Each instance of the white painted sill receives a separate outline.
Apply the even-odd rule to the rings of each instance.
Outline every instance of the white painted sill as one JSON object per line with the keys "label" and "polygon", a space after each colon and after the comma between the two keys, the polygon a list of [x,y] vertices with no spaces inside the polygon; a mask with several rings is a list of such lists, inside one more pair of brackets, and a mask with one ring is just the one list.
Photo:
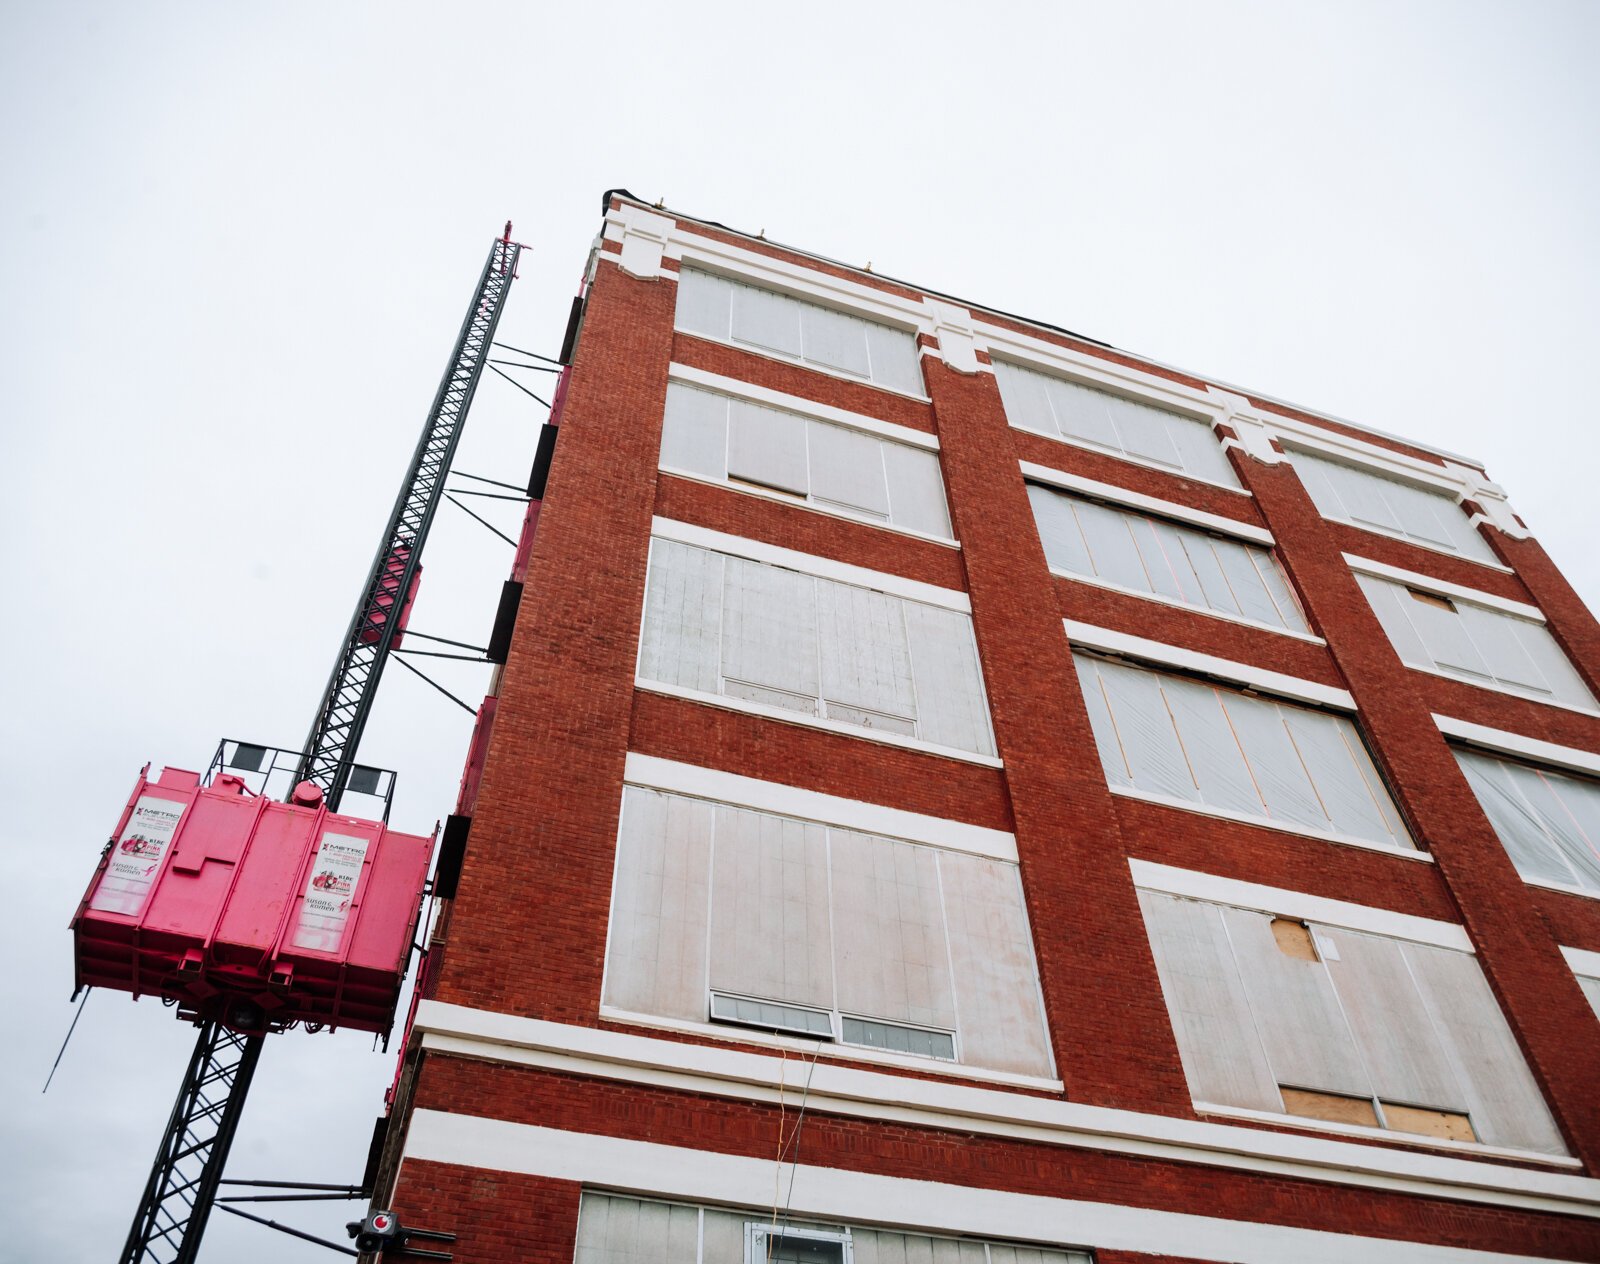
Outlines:
{"label": "white painted sill", "polygon": [[905,735],[868,729],[817,716],[813,716],[755,702],[689,689],[636,676],[634,685],[638,690],[691,701],[800,726],[856,738],[996,769],[1004,767],[999,758],[922,741]]}
{"label": "white painted sill", "polygon": [[773,351],[694,331],[679,328],[674,323],[674,333],[698,339],[778,363],[796,367],[838,380],[863,386],[926,405],[932,402],[928,395],[906,391],[895,387],[858,377]]}
{"label": "white painted sill", "polygon": [[1320,646],[1326,646],[1326,640],[1308,631],[1304,632],[1229,613],[1202,607],[1160,594],[1137,590],[1113,583],[1097,576],[1088,576],[1068,571],[1052,565],[1048,568],[1054,576],[1153,602],[1174,609],[1181,610],[1247,627],[1268,631]]}
{"label": "white painted sill", "polygon": [[733,491],[740,494],[798,508],[829,518],[860,524],[956,550],[961,547],[958,541],[887,522],[841,508],[823,505],[811,500],[779,491],[712,477],[678,467],[661,464],[658,471],[685,480]]}
{"label": "white painted sill", "polygon": [[648,1015],[601,1005],[598,1015],[603,1019],[631,1026],[668,1030],[701,1036],[721,1044],[751,1044],[798,1053],[808,1061],[814,1057],[834,1061],[860,1062],[1000,1085],[1059,1093],[1065,1090],[1059,1079],[999,1071],[966,1064],[845,1044],[835,1041],[818,1041],[736,1026]]}
{"label": "white painted sill", "polygon": [[1012,428],[1081,450],[1123,461],[1139,467],[1158,471],[1171,476],[1185,479],[1247,497],[1253,497],[1253,492],[1241,486],[1227,484],[1126,453],[1096,446],[1013,422],[1008,419],[1008,423]]}
{"label": "white painted sill", "polygon": [[1506,574],[1515,574],[1512,569],[1492,559],[1480,559],[1458,551],[1426,543],[1405,535],[1384,530],[1377,527],[1323,513],[1324,520],[1336,522],[1379,537],[1398,541],[1437,555],[1461,560]]}
{"label": "white painted sill", "polygon": [[1377,852],[1400,859],[1431,863],[1436,863],[1430,853],[1419,849],[1404,849],[1378,842],[1330,832],[1323,832],[1270,818],[1253,816],[1239,811],[1195,803],[1160,794],[1127,787],[1107,786],[1113,795],[1227,821],[1256,826],[1299,837]]}
{"label": "white painted sill", "polygon": [[1403,1146],[1443,1150],[1469,1157],[1510,1160],[1570,1169],[1582,1169],[1581,1160],[1567,1156],[1556,1156],[1544,1152],[1497,1147],[1481,1143],[1452,1141],[1360,1125],[1344,1124],[1295,1115],[1275,1113],[1194,1101],[1195,1110],[1201,1115],[1266,1122],[1310,1131],[1365,1138]]}
{"label": "white painted sill", "polygon": [[1523,700],[1588,717],[1600,719],[1600,710],[1590,707],[1583,707],[1555,700],[1551,697],[1496,683],[1490,683],[1473,676],[1459,674],[1436,666],[1419,664],[1402,660],[1409,669],[1435,677],[1469,685],[1489,692]]}

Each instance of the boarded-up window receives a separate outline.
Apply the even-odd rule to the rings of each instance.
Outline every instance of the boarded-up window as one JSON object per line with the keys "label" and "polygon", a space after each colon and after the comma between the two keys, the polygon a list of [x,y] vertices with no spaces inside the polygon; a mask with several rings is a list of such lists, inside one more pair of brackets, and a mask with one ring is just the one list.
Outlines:
{"label": "boarded-up window", "polygon": [[1445,492],[1394,479],[1371,469],[1360,468],[1299,451],[1291,452],[1291,461],[1318,510],[1326,517],[1343,520],[1359,526],[1480,561],[1495,562],[1494,554],[1452,496]]}
{"label": "boarded-up window", "polygon": [[933,451],[778,409],[758,405],[674,381],[668,387],[661,457],[661,466],[711,479],[787,492],[819,508],[885,523],[945,539],[952,537],[938,458]]}
{"label": "boarded-up window", "polygon": [[581,1200],[574,1264],[1092,1264],[1092,1256],[1085,1251],[969,1238],[957,1239],[908,1231],[800,1221],[768,1209],[744,1211],[676,1204],[585,1190]]}
{"label": "boarded-up window", "polygon": [[1031,938],[1015,864],[635,786],[626,788],[623,803],[605,991],[606,1004],[632,1012],[695,1021],[714,1018],[1028,1074],[1051,1074]]}
{"label": "boarded-up window", "polygon": [[1566,1153],[1561,1137],[1489,987],[1471,953],[1315,923],[1308,925],[1316,956],[1285,951],[1267,913],[1141,890],[1141,904],[1192,1094],[1197,1102],[1383,1127],[1393,1131],[1557,1154]]}
{"label": "boarded-up window", "polygon": [[1238,487],[1238,477],[1207,422],[1143,402],[1003,361],[996,361],[994,367],[1008,421],[1013,425],[1228,486]]}
{"label": "boarded-up window", "polygon": [[687,267],[679,273],[676,326],[680,330],[746,346],[761,352],[813,365],[907,393],[922,394],[923,385],[914,334],[825,307],[818,304]]}
{"label": "boarded-up window", "polygon": [[956,750],[993,756],[994,747],[970,617],[962,613],[865,588],[675,542],[657,539],[652,545],[638,672],[642,678],[707,694],[731,697],[870,730],[895,733]]}
{"label": "boarded-up window", "polygon": [[1411,849],[1415,847],[1354,723],[1342,716],[1255,696],[1195,680],[1077,654],[1075,659],[1108,784],[1176,804],[1210,807],[1303,830]]}
{"label": "boarded-up window", "polygon": [[1029,484],[1029,496],[1050,566],[1059,570],[1101,580],[1107,584],[1242,619],[1300,632],[1307,631],[1305,619],[1271,550],[1037,485]]}
{"label": "boarded-up window", "polygon": [[1412,666],[1434,670],[1472,682],[1492,684],[1533,697],[1593,709],[1596,700],[1544,624],[1464,600],[1444,601],[1395,582],[1360,573],[1356,577],[1402,661]]}

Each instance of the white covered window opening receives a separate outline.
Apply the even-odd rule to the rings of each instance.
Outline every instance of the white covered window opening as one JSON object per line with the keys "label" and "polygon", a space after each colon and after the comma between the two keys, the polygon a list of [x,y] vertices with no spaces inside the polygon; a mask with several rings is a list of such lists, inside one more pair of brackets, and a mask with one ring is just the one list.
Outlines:
{"label": "white covered window opening", "polygon": [[1092,1264],[1093,1257],[1086,1251],[968,1238],[955,1238],[857,1225],[829,1224],[798,1220],[772,1209],[735,1210],[680,1204],[587,1190],[580,1203],[574,1264]]}
{"label": "white covered window opening", "polygon": [[809,301],[686,266],[679,274],[675,325],[679,330],[750,348],[763,353],[822,368],[908,394],[923,396],[924,390],[915,335],[909,331],[848,314]]}
{"label": "white covered window opening", "polygon": [[1458,748],[1453,752],[1479,802],[1520,875],[1526,880],[1568,888],[1600,897],[1600,782]]}
{"label": "white covered window opening", "polygon": [[1140,899],[1190,1089],[1197,1104],[1311,1118],[1333,1123],[1555,1155],[1567,1153],[1561,1136],[1477,962],[1469,952],[1141,889]]}
{"label": "white covered window opening", "polygon": [[1050,567],[1072,575],[1097,579],[1110,586],[1199,608],[1233,618],[1296,632],[1308,632],[1304,615],[1272,550],[1030,482],[1028,493]]}
{"label": "white covered window opening", "polygon": [[830,721],[853,729],[905,738],[950,751],[993,757],[995,750],[970,615],[928,603],[659,537],[652,541],[638,671],[640,679],[708,696],[741,700],[762,710]]}
{"label": "white covered window opening", "polygon": [[1368,845],[1415,851],[1415,846],[1355,724],[1346,717],[1121,662],[1107,661],[1078,651],[1074,657],[1104,771],[1112,790],[1156,801]]}
{"label": "white covered window opening", "polygon": [[1012,425],[1233,488],[1241,486],[1236,473],[1207,422],[1148,403],[997,359],[994,367],[1006,414]]}
{"label": "white covered window opening", "polygon": [[1033,1076],[1052,1074],[1035,960],[1016,864],[631,784],[624,792],[606,973],[605,1003],[614,1010],[697,1023],[719,1022]]}
{"label": "white covered window opening", "polygon": [[1544,624],[1470,601],[1358,572],[1356,578],[1403,663],[1479,684],[1487,684],[1540,700],[1590,710],[1597,706],[1593,695]]}
{"label": "white covered window opening", "polygon": [[1448,493],[1296,449],[1288,454],[1312,501],[1323,516],[1486,563],[1498,564],[1493,551],[1460,507],[1458,501]]}
{"label": "white covered window opening", "polygon": [[936,453],[858,430],[674,381],[668,385],[661,456],[661,467],[735,485],[752,486],[791,495],[819,508],[944,539],[953,537]]}

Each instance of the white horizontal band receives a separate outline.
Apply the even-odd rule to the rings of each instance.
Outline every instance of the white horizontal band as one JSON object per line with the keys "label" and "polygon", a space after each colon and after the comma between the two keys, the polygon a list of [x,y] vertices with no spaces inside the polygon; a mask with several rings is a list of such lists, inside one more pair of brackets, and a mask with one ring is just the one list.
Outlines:
{"label": "white horizontal band", "polygon": [[698,766],[629,752],[626,757],[624,777],[629,784],[696,796],[882,836],[898,838],[1014,863],[1018,862],[1015,837],[1006,832]]}
{"label": "white horizontal band", "polygon": [[1352,712],[1357,708],[1349,691],[1255,666],[1072,620],[1063,620],[1067,637],[1075,645],[1121,654],[1259,689],[1282,697]]}
{"label": "white horizontal band", "polygon": [[1064,490],[1115,503],[1269,547],[1275,543],[1270,532],[1255,525],[1075,474],[1023,460],[1019,465],[1025,478]]}
{"label": "white horizontal band", "polygon": [[1442,734],[1480,748],[1591,775],[1600,775],[1600,754],[1578,748],[1569,747],[1435,713],[1431,717]]}
{"label": "white horizontal band", "polygon": [[791,724],[997,769],[1004,766],[999,758],[961,749],[930,743],[914,737],[882,729],[872,729],[827,717],[808,714],[746,699],[705,692],[636,676],[635,687],[642,691],[704,704]]}
{"label": "white horizontal band", "polygon": [[[811,1107],[820,1112],[947,1130],[1264,1173],[1277,1178],[1307,1180],[1600,1218],[1600,1181],[1568,1173],[1578,1162],[1539,1155],[1519,1156],[1538,1166],[1512,1166],[1478,1157],[1427,1153],[1436,1142],[1391,1138],[1388,1145],[1357,1144],[1332,1138],[1113,1109],[1000,1089],[863,1069],[821,1060],[809,1069]],[[415,1024],[433,1047],[448,1039],[451,1053],[736,1100],[776,1102],[783,1091],[792,1099],[799,1070],[793,1057],[539,1020],[423,1000]],[[917,1218],[902,1222],[938,1228],[939,1221]],[[489,1165],[483,1155],[452,1160]],[[763,1161],[770,1196],[771,1159]],[[1071,1234],[1049,1240],[1073,1241]]]}
{"label": "white horizontal band", "polygon": [[1450,597],[1543,624],[1547,621],[1541,611],[1535,606],[1376,561],[1347,553],[1342,556],[1353,571],[1400,583],[1407,586]]}
{"label": "white horizontal band", "polygon": [[1457,924],[1294,891],[1130,858],[1129,865],[1136,886],[1149,890],[1322,923],[1472,953],[1474,948],[1464,928]]}
{"label": "white horizontal band", "polygon": [[788,394],[679,363],[671,363],[668,369],[669,381],[675,381],[848,428],[869,433],[903,444],[936,451],[940,447],[937,438],[932,434]]}
{"label": "white horizontal band", "polygon": [[747,538],[657,516],[652,519],[652,534],[657,538],[675,541],[848,584],[863,587],[966,614],[970,613],[970,600],[965,592],[940,587],[917,580],[861,567]]}

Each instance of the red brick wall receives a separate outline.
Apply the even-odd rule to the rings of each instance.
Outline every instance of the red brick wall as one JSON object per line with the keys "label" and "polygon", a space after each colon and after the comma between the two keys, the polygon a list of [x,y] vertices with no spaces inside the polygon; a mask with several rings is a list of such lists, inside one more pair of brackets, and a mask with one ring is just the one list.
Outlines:
{"label": "red brick wall", "polygon": [[573,1264],[581,1186],[573,1183],[508,1172],[408,1159],[402,1168],[392,1206],[403,1226],[458,1234],[454,1244],[417,1240],[416,1246],[451,1253],[459,1264]]}
{"label": "red brick wall", "polygon": [[[435,995],[447,1001],[576,1024],[596,1025],[624,753],[627,749],[1015,832],[1055,1056],[1070,1099],[1180,1116],[1193,1113],[1127,866],[1128,855],[1465,924],[1568,1138],[1591,1167],[1600,1159],[1600,1041],[1571,1039],[1595,1025],[1555,943],[1600,949],[1600,905],[1521,883],[1428,715],[1433,709],[1566,744],[1600,748],[1600,721],[1416,673],[1401,666],[1339,554],[1344,550],[1540,605],[1568,649],[1600,663],[1600,630],[1535,544],[1492,537],[1515,577],[1319,518],[1291,468],[1234,457],[1252,498],[1011,428],[992,375],[962,376],[925,357],[930,404],[671,331],[675,282],[632,279],[605,262],[594,280],[460,887]],[[651,513],[969,592],[1004,772],[632,689]],[[1435,865],[1113,797],[1105,786],[1060,620],[1071,617],[1352,690],[1397,796]],[[937,434],[960,551],[654,471],[670,360]],[[1324,647],[1050,576],[1016,462],[1031,460],[1272,529]],[[1160,1206],[1367,1226],[1373,1207],[1434,1207],[1417,1200],[1233,1174],[1023,1147],[993,1171],[971,1176],[1023,1189],[1048,1167],[1058,1193],[1082,1178]],[[906,1174],[969,1170],[969,1162],[896,1128],[852,1121],[827,1124],[866,1167],[893,1159]],[[1397,1210],[1382,1231],[1476,1244],[1555,1231],[1491,1209],[1440,1204],[1408,1225]],[[507,1093],[540,1095],[536,1074],[480,1066],[471,1099],[453,1097],[464,1073],[430,1058],[418,1092],[446,1108],[498,1112]],[[758,1109],[676,1096],[651,1115],[652,1139],[684,1143],[757,1126]],[[549,1110],[575,1127],[631,1127],[610,1106],[638,1093],[566,1086],[596,1113]],[[426,1206],[426,1168],[402,1172],[401,1191]]]}
{"label": "red brick wall", "polygon": [[[1600,1222],[1333,1184],[1245,1173],[1236,1170],[860,1119],[809,1110],[798,1141],[801,1164],[1197,1215],[1223,1215],[1308,1229],[1572,1259],[1600,1259]],[[778,1150],[780,1112],[775,1104],[700,1097],[680,1092],[434,1055],[419,1083],[417,1107],[769,1160]],[[792,1101],[782,1120],[786,1139],[797,1122]],[[407,1207],[397,1199],[396,1209],[405,1221]]]}

